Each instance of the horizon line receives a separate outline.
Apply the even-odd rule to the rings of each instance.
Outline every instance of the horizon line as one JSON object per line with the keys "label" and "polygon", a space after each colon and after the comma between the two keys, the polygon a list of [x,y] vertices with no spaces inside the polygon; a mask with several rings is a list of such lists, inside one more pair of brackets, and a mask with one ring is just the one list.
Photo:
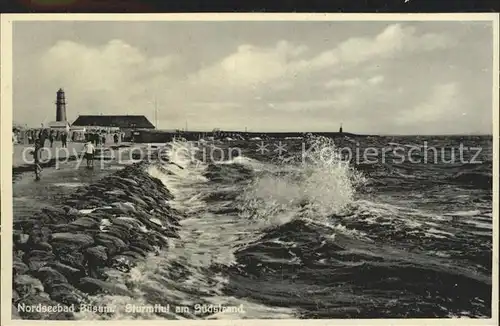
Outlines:
{"label": "horizon line", "polygon": [[[441,136],[489,136],[493,137],[493,132],[487,133],[476,132],[452,133],[445,134],[433,133],[424,133],[420,134],[412,133],[405,134],[397,133],[392,134],[390,133],[361,133],[346,131],[341,132],[337,131],[318,131],[290,130],[286,131],[282,130],[274,131],[246,130],[248,131],[229,130],[225,130],[217,128],[211,129],[213,130],[190,130],[186,131],[182,128],[156,128],[156,126],[153,128],[138,128],[135,130],[145,130],[161,132],[174,132],[178,131],[188,133],[212,133],[216,129],[220,132],[229,133],[239,133],[243,134],[246,133],[253,134],[257,133],[266,134],[293,134],[298,133],[305,134],[309,133],[313,134],[317,133],[336,134],[343,134],[347,135],[368,137],[369,136]],[[21,126],[27,129],[42,129],[42,127],[38,126],[24,126],[21,124],[12,123],[12,127],[17,126],[15,125]],[[108,128],[107,126],[91,126],[93,127]],[[45,125],[43,129],[49,129],[51,128]]]}

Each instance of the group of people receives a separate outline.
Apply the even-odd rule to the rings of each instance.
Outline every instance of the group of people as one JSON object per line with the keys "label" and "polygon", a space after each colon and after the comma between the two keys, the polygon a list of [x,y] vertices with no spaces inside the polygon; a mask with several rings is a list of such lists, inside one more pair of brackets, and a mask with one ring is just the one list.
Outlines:
{"label": "group of people", "polygon": [[29,144],[35,144],[39,142],[42,147],[44,147],[48,141],[48,146],[53,147],[55,141],[61,141],[61,147],[67,147],[68,138],[69,134],[65,131],[45,129],[29,129],[27,130],[14,132],[16,135],[16,142],[23,142]]}
{"label": "group of people", "polygon": [[[42,170],[40,163],[40,157],[41,149],[44,147],[47,140],[50,142],[50,147],[52,147],[54,140],[61,140],[62,144],[62,147],[67,147],[67,134],[63,132],[59,132],[47,131],[46,129],[36,133],[28,133],[28,139],[30,144],[34,144],[34,148],[31,152],[34,158],[34,165],[35,179],[40,181],[40,174]],[[94,132],[94,133],[85,133],[86,142],[84,146],[84,157],[86,160],[87,168],[93,168],[94,157],[96,149],[96,146],[106,144],[107,138],[107,133],[100,133]],[[113,141],[116,145],[120,141],[120,137],[118,133],[113,134]]]}
{"label": "group of people", "polygon": [[[35,180],[38,181],[40,180],[40,175],[42,171],[42,168],[40,164],[41,149],[44,147],[44,142],[43,138],[39,138],[34,140],[34,147],[30,154],[33,156],[34,162],[34,166]],[[86,160],[87,168],[93,168],[93,164],[95,152],[96,149],[91,141],[88,141],[84,146],[84,157]]]}
{"label": "group of people", "polygon": [[[96,146],[100,145],[101,144],[103,145],[107,143],[109,133],[105,132],[91,132],[85,134],[85,138],[86,142],[90,142]],[[113,133],[113,143],[118,144],[120,140],[123,141],[123,133],[121,136],[117,133]]]}

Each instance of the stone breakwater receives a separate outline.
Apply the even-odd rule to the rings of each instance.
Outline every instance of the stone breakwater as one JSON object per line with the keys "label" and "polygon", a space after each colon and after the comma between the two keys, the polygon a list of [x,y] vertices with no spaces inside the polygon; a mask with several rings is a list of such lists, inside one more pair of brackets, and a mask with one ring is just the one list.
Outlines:
{"label": "stone breakwater", "polygon": [[[75,318],[70,306],[78,311],[80,306],[89,304],[92,295],[102,294],[121,295],[132,295],[126,285],[107,282],[107,271],[115,269],[126,273],[148,255],[159,253],[163,249],[168,249],[168,238],[176,237],[179,226],[179,214],[170,207],[168,200],[173,196],[161,181],[149,175],[147,171],[148,162],[140,162],[127,167],[102,179],[94,184],[78,189],[59,206],[45,208],[30,218],[14,222],[13,247],[13,318],[32,319],[66,320]],[[17,309],[26,307],[41,306],[46,307],[45,311],[38,309]],[[58,308],[47,311],[47,307],[60,307]]]}

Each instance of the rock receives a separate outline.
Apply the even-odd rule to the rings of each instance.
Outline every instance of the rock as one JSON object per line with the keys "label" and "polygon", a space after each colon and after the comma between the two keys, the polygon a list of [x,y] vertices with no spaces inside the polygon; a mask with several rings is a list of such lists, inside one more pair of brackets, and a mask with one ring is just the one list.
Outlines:
{"label": "rock", "polygon": [[38,243],[43,242],[47,242],[49,237],[49,234],[47,234],[47,230],[41,227],[35,226],[30,232],[29,238],[27,244],[30,247],[35,245]]}
{"label": "rock", "polygon": [[19,275],[14,277],[13,285],[15,289],[21,298],[22,297],[32,294],[36,294],[45,291],[41,281],[27,274]]}
{"label": "rock", "polygon": [[176,229],[170,227],[165,230],[162,231],[162,234],[168,238],[179,238],[179,236]]}
{"label": "rock", "polygon": [[133,185],[134,186],[139,186],[139,183],[131,178],[122,178],[122,180],[123,180],[127,183],[129,183]]}
{"label": "rock", "polygon": [[[131,245],[129,246],[129,250],[137,253],[143,257],[147,257],[147,251],[144,250],[138,247]],[[154,250],[151,246],[151,248],[150,252],[154,251]]]}
{"label": "rock", "polygon": [[92,213],[96,214],[95,213],[105,214],[107,216],[104,218],[115,217],[113,216],[123,215],[123,211],[115,207],[110,207],[108,208],[101,208],[95,209],[97,210]]}
{"label": "rock", "polygon": [[115,195],[120,196],[124,196],[126,195],[124,191],[120,189],[115,189],[113,190],[104,192],[104,194]]}
{"label": "rock", "polygon": [[85,298],[83,294],[78,290],[69,284],[67,283],[59,283],[61,284],[56,284],[51,288],[50,297],[51,299],[69,306],[73,305],[77,308],[76,311],[78,311],[79,305],[85,302]]}
{"label": "rock", "polygon": [[136,196],[131,196],[129,200],[133,201],[135,205],[136,204],[138,206],[148,207],[148,204],[143,200]]}
{"label": "rock", "polygon": [[52,233],[52,231],[50,227],[49,228],[47,223],[40,228],[40,232],[41,232],[45,243],[46,242],[47,242],[50,237]]}
{"label": "rock", "polygon": [[112,224],[114,225],[109,226],[105,229],[107,234],[112,235],[118,238],[123,239],[130,239],[131,237],[131,231],[125,227],[124,227],[120,225]]}
{"label": "rock", "polygon": [[65,223],[69,221],[69,218],[64,210],[60,209],[61,210],[54,208],[42,208],[41,213],[42,214],[37,215],[37,219],[38,218],[44,222],[44,224],[53,223]]}
{"label": "rock", "polygon": [[[74,316],[67,306],[61,305],[41,295],[30,295],[20,300],[17,306],[19,314],[23,319],[34,320],[74,320]],[[39,309],[34,309],[35,311],[30,311],[24,310],[19,308],[24,306],[45,307],[58,307],[60,311],[56,312],[36,311]]]}
{"label": "rock", "polygon": [[152,198],[148,196],[144,196],[143,199],[147,204],[148,205],[148,209],[152,209],[158,205],[158,202],[156,201]]}
{"label": "rock", "polygon": [[79,227],[82,229],[94,229],[99,227],[99,223],[97,221],[90,217],[82,217],[70,223],[70,225],[74,225]]}
{"label": "rock", "polygon": [[75,216],[80,215],[79,211],[76,209],[72,207],[66,205],[65,207],[64,205],[62,209],[66,212],[67,215],[70,215]]}
{"label": "rock", "polygon": [[34,244],[32,247],[32,249],[40,250],[43,251],[50,252],[52,251],[52,247],[49,243],[45,242],[41,242]]}
{"label": "rock", "polygon": [[95,247],[89,248],[86,251],[87,259],[88,275],[96,278],[100,278],[102,274],[102,267],[107,266],[108,257],[107,253],[108,249],[104,246],[100,245]]}
{"label": "rock", "polygon": [[87,203],[84,201],[80,199],[76,198],[71,198],[73,199],[67,199],[65,202],[65,204],[72,207],[76,210],[78,211],[78,210],[86,208]]}
{"label": "rock", "polygon": [[41,211],[42,212],[46,214],[60,214],[64,215],[66,214],[66,210],[65,212],[64,208],[51,207],[47,206],[42,208]]}
{"label": "rock", "polygon": [[101,228],[99,227],[100,228],[93,229],[89,229],[85,230],[85,233],[93,238],[95,237],[95,235],[99,234],[101,232]]}
{"label": "rock", "polygon": [[99,184],[93,184],[88,187],[88,192],[95,194],[99,194],[103,193],[107,191],[107,189],[106,185],[102,183],[97,183]]}
{"label": "rock", "polygon": [[83,292],[89,293],[93,295],[100,293],[104,293],[109,294],[127,296],[134,296],[124,285],[119,284],[115,284],[97,279],[89,277],[85,277],[80,280],[79,287]]}
{"label": "rock", "polygon": [[93,238],[89,235],[73,233],[53,233],[52,236],[51,243],[54,248],[59,248],[63,247],[67,248],[78,249],[87,247],[93,244],[94,242]]}
{"label": "rock", "polygon": [[99,262],[103,262],[107,261],[108,258],[107,253],[107,247],[100,245],[97,246],[89,248],[86,249],[86,252],[90,258],[91,257],[95,261]]}
{"label": "rock", "polygon": [[87,203],[93,207],[94,208],[98,208],[98,207],[106,205],[106,203],[104,199],[102,198],[97,198],[93,197],[95,198],[89,198],[85,199]]}
{"label": "rock", "polygon": [[81,231],[81,227],[77,225],[67,224],[58,224],[53,227],[55,233],[70,233],[77,232]]}
{"label": "rock", "polygon": [[137,212],[139,213],[136,216],[138,221],[140,221],[149,231],[153,230],[160,231],[160,233],[163,229],[163,227],[158,224],[153,222],[149,219],[152,217],[147,214],[141,212]]}
{"label": "rock", "polygon": [[126,197],[120,196],[109,194],[105,194],[104,197],[107,202],[118,202],[124,200],[126,200]]}
{"label": "rock", "polygon": [[82,252],[76,251],[68,251],[70,252],[64,251],[66,252],[62,252],[58,253],[58,257],[59,261],[65,265],[68,265],[81,271],[85,271],[84,262],[85,264],[85,258]]}
{"label": "rock", "polygon": [[135,212],[136,210],[132,203],[125,202],[127,203],[120,202],[116,202],[111,204],[112,207],[115,208],[121,212],[126,215],[127,214],[130,212]]}
{"label": "rock", "polygon": [[56,261],[47,265],[47,266],[52,268],[64,275],[67,279],[73,282],[80,279],[80,278],[85,276],[85,272],[80,269],[64,264],[60,262]]}
{"label": "rock", "polygon": [[101,207],[99,208],[98,208],[92,212],[92,218],[101,223],[103,219],[110,219],[114,215],[110,212],[114,209],[110,207]]}
{"label": "rock", "polygon": [[[35,228],[40,229],[44,224],[39,218],[39,213],[36,213],[29,216],[26,216],[23,220],[19,221],[17,221],[21,227],[21,229],[25,231],[35,229]],[[18,230],[17,226],[15,229]]]}
{"label": "rock", "polygon": [[150,236],[148,236],[149,243],[154,246],[155,245],[157,245],[161,247],[168,247],[168,238],[161,233],[156,231],[151,231],[150,234]]}
{"label": "rock", "polygon": [[148,251],[155,246],[163,247],[164,246],[162,242],[160,242],[157,235],[159,233],[152,231],[154,232],[151,232],[146,236],[142,238],[137,237],[133,242],[134,246],[137,246]]}
{"label": "rock", "polygon": [[[112,179],[113,183],[120,183],[124,184],[128,186],[137,186],[139,185],[135,180],[125,177],[120,176],[117,174],[109,177]],[[128,172],[130,172],[126,174],[129,175],[131,171],[126,171]]]}
{"label": "rock", "polygon": [[21,261],[14,261],[13,264],[13,276],[24,274],[29,270],[29,268],[26,264]]}
{"label": "rock", "polygon": [[114,219],[113,220],[113,224],[116,224],[124,226],[131,229],[131,228],[135,229],[139,231],[148,231],[146,230],[146,226],[142,222],[135,218],[129,217],[118,217]]}
{"label": "rock", "polygon": [[108,254],[112,255],[120,252],[127,248],[127,245],[124,241],[117,237],[106,233],[104,232],[100,232],[102,233],[98,233],[95,237],[95,241],[97,245],[98,244],[105,246],[108,250]]}
{"label": "rock", "polygon": [[55,255],[53,253],[45,251],[39,250],[33,250],[31,251],[26,253],[25,258],[24,256],[24,261],[29,268],[30,270],[34,270],[35,271],[44,266],[55,259]]}
{"label": "rock", "polygon": [[127,255],[118,255],[111,258],[111,266],[123,272],[128,272],[134,267],[137,265],[137,259]]}
{"label": "rock", "polygon": [[63,283],[67,283],[68,281],[65,276],[56,270],[50,267],[43,267],[36,271],[35,275],[41,280],[44,287],[49,294],[51,289],[53,285]]}
{"label": "rock", "polygon": [[24,233],[14,233],[13,238],[13,240],[14,244],[19,245],[23,245],[27,243],[29,238],[29,235]]}
{"label": "rock", "polygon": [[134,251],[125,251],[121,253],[121,255],[128,256],[136,260],[139,260],[145,257],[138,252]]}
{"label": "rock", "polygon": [[132,248],[138,248],[146,252],[150,252],[154,251],[155,241],[151,241],[152,237],[148,236],[141,237],[143,238],[138,237],[134,239],[130,242],[130,249],[133,250]]}
{"label": "rock", "polygon": [[108,176],[106,181],[115,188],[120,189],[125,189],[129,186],[128,185],[126,182],[125,183],[121,177],[115,174],[116,175],[112,175]]}

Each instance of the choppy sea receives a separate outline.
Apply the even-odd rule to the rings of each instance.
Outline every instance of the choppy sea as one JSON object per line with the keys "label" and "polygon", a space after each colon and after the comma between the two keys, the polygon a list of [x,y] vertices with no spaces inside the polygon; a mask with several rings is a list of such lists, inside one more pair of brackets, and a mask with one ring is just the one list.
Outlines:
{"label": "choppy sea", "polygon": [[[483,318],[491,316],[492,230],[492,137],[473,137],[381,137],[328,139],[317,137],[284,141],[284,145],[272,140],[257,140],[223,145],[240,148],[240,153],[215,159],[210,154],[217,144],[174,141],[166,146],[171,162],[150,165],[149,173],[162,181],[175,197],[171,204],[182,216],[180,238],[170,240],[169,248],[156,256],[152,256],[128,273],[117,272],[109,277],[118,283],[125,284],[135,293],[132,297],[103,295],[94,297],[95,303],[123,307],[115,314],[80,313],[80,319],[159,319],[208,318],[212,319],[271,318],[363,318],[460,317]],[[173,308],[168,312],[126,311],[126,304],[139,306],[159,304],[165,306],[243,307],[238,311],[177,311]],[[349,157],[347,147],[354,154]]]}

